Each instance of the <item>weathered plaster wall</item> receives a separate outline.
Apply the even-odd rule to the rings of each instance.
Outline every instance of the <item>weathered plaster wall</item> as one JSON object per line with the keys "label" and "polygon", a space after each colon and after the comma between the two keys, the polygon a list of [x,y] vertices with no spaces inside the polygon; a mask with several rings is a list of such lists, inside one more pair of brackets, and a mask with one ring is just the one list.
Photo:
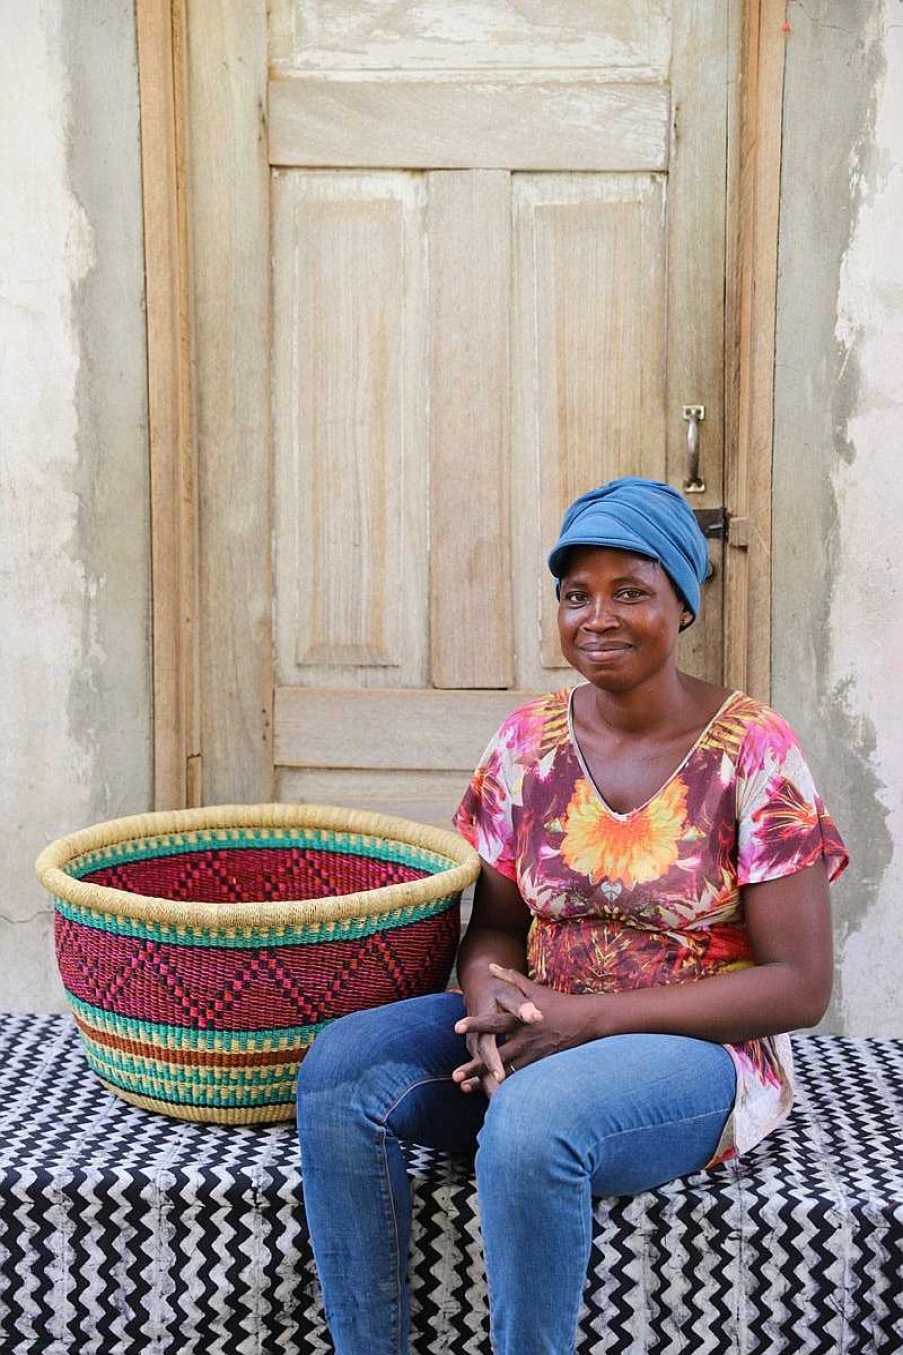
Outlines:
{"label": "weathered plaster wall", "polygon": [[903,510],[903,8],[902,0],[791,0],[785,90],[776,367],[773,610],[774,644],[773,700],[803,735],[827,800],[851,848],[854,864],[834,893],[840,972],[828,1027],[854,1034],[903,1034],[903,1010],[896,961],[903,939],[903,722],[899,692],[903,665],[903,568],[899,548]]}
{"label": "weathered plaster wall", "polygon": [[38,3],[0,0],[0,417],[0,741],[3,752],[0,785],[0,1008],[41,1010],[62,1004],[53,961],[50,910],[33,874],[34,857],[50,838],[95,820],[150,807],[151,782],[146,396],[140,179],[134,14],[130,0],[42,0]]}

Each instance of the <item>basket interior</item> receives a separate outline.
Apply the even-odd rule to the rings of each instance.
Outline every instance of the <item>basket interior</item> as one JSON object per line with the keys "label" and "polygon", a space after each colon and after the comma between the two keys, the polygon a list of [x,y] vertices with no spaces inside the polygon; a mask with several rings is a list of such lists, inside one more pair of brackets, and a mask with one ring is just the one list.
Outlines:
{"label": "basket interior", "polygon": [[253,833],[225,842],[217,834],[180,834],[178,839],[124,842],[72,861],[66,871],[77,878],[122,891],[174,901],[223,904],[322,899],[372,890],[433,875],[454,864],[435,854],[397,841],[333,835],[306,832],[261,842]]}

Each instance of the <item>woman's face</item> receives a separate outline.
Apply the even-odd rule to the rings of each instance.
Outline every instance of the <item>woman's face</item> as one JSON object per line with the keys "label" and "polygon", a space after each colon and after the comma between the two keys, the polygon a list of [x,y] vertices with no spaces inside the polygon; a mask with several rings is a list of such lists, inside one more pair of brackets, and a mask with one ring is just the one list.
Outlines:
{"label": "woman's face", "polygon": [[690,616],[687,608],[678,596],[667,574],[654,560],[625,551],[600,547],[574,547],[568,554],[566,575],[561,579],[558,621],[562,652],[568,663],[590,682],[602,689],[628,691],[673,664],[680,624]]}

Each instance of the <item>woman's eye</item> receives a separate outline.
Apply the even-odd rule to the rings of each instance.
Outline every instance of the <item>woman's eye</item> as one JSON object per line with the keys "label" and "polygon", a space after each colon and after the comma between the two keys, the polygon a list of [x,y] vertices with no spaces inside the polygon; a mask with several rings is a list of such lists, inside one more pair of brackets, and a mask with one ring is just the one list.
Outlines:
{"label": "woman's eye", "polygon": [[616,597],[629,601],[633,601],[641,599],[645,596],[643,590],[634,588],[620,589]]}

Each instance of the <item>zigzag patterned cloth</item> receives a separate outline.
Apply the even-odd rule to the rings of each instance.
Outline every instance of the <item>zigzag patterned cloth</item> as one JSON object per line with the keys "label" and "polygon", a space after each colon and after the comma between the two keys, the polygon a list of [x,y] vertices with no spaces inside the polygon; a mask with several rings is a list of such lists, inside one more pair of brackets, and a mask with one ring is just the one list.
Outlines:
{"label": "zigzag patterned cloth", "polygon": [[[84,1062],[68,1016],[0,1018],[0,1351],[8,1355],[314,1355],[331,1352],[304,1230],[293,1127],[213,1127],[174,1121],[128,1106],[104,1091]],[[633,1198],[599,1202],[578,1355],[675,1355],[679,1352],[726,1354],[890,1355],[903,1349],[903,1042],[818,1036],[794,1040],[802,1094],[790,1122],[746,1158]],[[408,1162],[416,1199],[413,1258],[414,1355],[488,1355],[487,1315],[475,1191],[467,1164],[413,1148]]]}

